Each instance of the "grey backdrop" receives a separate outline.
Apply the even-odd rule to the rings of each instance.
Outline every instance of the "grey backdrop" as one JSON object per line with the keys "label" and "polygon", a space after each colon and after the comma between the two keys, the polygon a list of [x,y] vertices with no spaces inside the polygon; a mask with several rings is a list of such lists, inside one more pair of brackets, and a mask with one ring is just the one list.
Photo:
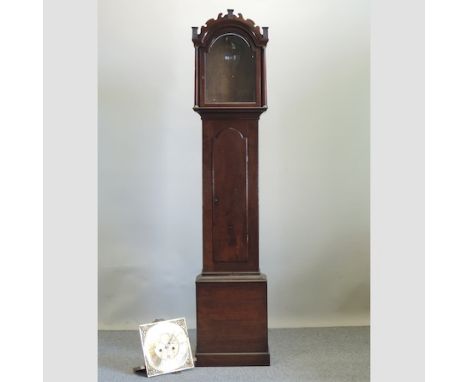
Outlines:
{"label": "grey backdrop", "polygon": [[268,100],[269,109],[260,119],[260,245],[261,267],[269,279],[269,322],[271,327],[360,325],[369,323],[369,7],[367,0],[293,1],[269,7],[266,1],[206,2],[199,4],[177,1],[167,2],[118,0],[101,0],[99,4],[99,208],[99,329],[131,329],[156,317],[186,316],[191,327],[195,325],[195,303],[194,280],[201,268],[201,121],[193,111],[193,48],[190,38],[190,26],[200,25],[229,6],[260,24],[270,26],[270,42],[267,48]]}

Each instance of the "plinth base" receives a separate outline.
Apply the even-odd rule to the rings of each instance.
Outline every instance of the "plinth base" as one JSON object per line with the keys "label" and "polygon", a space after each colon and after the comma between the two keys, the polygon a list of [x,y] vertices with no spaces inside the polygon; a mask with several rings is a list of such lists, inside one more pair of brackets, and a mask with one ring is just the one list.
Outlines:
{"label": "plinth base", "polygon": [[267,353],[196,353],[196,363],[195,363],[197,367],[212,366],[270,366],[270,355],[267,351]]}
{"label": "plinth base", "polygon": [[268,346],[267,303],[267,281],[264,274],[199,275],[196,282],[197,304],[197,337],[196,366],[267,366],[271,363]]}

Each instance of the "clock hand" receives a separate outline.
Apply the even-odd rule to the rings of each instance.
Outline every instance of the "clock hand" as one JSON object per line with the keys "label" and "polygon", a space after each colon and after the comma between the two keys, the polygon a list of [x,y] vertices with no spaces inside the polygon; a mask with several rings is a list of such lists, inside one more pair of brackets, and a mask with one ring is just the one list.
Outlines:
{"label": "clock hand", "polygon": [[171,335],[169,339],[167,344],[171,344],[174,338],[174,335]]}

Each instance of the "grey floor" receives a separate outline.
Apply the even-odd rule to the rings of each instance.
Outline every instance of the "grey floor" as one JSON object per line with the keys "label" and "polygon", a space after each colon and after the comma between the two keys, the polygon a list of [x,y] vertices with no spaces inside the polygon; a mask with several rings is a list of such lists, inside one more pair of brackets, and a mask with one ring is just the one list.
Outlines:
{"label": "grey floor", "polygon": [[[247,367],[197,368],[183,371],[178,373],[158,376],[151,379],[164,382],[181,381],[218,381],[222,382],[239,381],[245,382],[282,381],[343,382],[366,382],[370,380],[370,366],[369,327],[337,327],[329,328],[274,329],[269,331],[269,341],[271,360],[271,367]],[[144,364],[138,331],[99,331],[99,382],[144,381],[148,378],[133,374],[132,367]],[[195,332],[189,331],[193,350]]]}

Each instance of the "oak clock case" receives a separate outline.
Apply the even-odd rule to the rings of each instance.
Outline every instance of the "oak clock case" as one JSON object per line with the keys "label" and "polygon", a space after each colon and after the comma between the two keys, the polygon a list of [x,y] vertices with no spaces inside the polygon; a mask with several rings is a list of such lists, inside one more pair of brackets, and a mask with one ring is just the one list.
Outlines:
{"label": "oak clock case", "polygon": [[201,116],[203,140],[203,270],[196,280],[197,326],[196,366],[265,366],[270,364],[267,326],[267,278],[259,270],[258,183],[258,122],[261,114],[267,109],[266,102],[265,51],[268,40],[268,28],[260,28],[251,20],[229,10],[227,14],[220,13],[217,18],[208,20],[198,33],[198,27],[192,27],[192,38],[195,48],[195,111]]}

